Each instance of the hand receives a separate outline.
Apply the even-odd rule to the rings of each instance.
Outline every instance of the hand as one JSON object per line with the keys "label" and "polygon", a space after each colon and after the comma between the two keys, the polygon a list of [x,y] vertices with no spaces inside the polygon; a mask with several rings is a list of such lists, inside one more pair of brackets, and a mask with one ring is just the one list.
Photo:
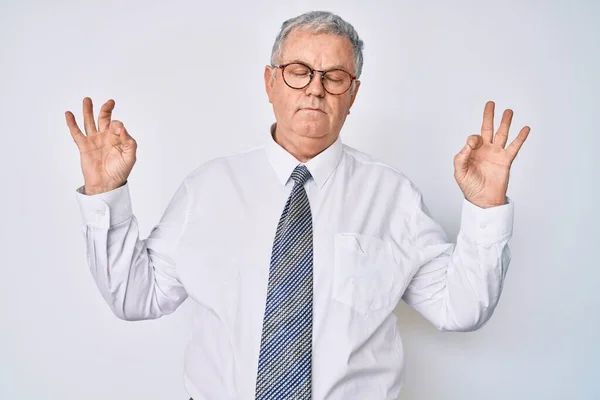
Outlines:
{"label": "hand", "polygon": [[137,143],[128,133],[122,122],[110,119],[115,104],[114,100],[109,100],[102,106],[98,118],[98,127],[95,125],[92,102],[89,97],[84,97],[83,105],[84,128],[87,136],[82,133],[77,124],[74,116],[70,111],[66,111],[65,115],[68,128],[80,152],[82,169],[84,177],[86,195],[91,195],[110,191],[124,185],[136,161],[136,155]]}
{"label": "hand", "polygon": [[486,208],[506,204],[506,194],[508,186],[510,168],[521,147],[527,138],[531,128],[527,126],[522,128],[518,135],[505,150],[513,113],[510,109],[504,111],[499,129],[494,137],[494,102],[488,101],[485,106],[481,131],[481,135],[476,134],[468,137],[466,146],[454,157],[455,172],[454,176],[466,199],[472,203],[482,208]]}

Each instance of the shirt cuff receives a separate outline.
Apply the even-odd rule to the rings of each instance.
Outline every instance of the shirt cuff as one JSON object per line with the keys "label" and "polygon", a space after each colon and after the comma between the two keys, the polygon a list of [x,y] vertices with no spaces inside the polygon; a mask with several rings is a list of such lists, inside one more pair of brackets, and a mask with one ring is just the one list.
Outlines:
{"label": "shirt cuff", "polygon": [[132,207],[128,182],[126,182],[123,186],[108,192],[92,195],[85,195],[85,185],[76,189],[77,200],[84,224],[99,228],[107,229],[124,221],[132,217]]}
{"label": "shirt cuff", "polygon": [[507,197],[507,204],[483,209],[465,199],[463,201],[460,231],[477,244],[488,244],[500,242],[512,236],[513,232],[514,210],[514,204],[512,200]]}

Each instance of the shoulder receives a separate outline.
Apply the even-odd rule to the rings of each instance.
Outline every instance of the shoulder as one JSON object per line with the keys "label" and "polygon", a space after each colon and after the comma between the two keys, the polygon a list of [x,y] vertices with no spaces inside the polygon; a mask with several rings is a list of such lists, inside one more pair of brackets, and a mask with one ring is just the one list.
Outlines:
{"label": "shoulder", "polygon": [[347,162],[348,168],[352,169],[352,173],[364,179],[384,181],[388,185],[396,189],[405,192],[411,192],[414,196],[419,190],[414,181],[398,168],[385,162],[378,158],[348,145],[344,143],[344,152]]}
{"label": "shoulder", "polygon": [[204,161],[190,172],[184,180],[189,183],[202,181],[208,177],[218,175],[225,173],[229,173],[233,170],[239,170],[239,167],[254,165],[261,162],[264,157],[264,145],[258,145],[236,151]]}

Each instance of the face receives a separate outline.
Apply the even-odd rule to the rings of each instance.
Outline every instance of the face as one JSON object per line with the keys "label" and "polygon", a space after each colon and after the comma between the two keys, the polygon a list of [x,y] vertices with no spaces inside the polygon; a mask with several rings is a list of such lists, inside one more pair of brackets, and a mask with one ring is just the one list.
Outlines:
{"label": "face", "polygon": [[[356,80],[354,92],[350,89],[341,95],[333,95],[324,90],[321,81],[321,74],[316,72],[309,85],[302,89],[292,89],[284,82],[281,68],[266,66],[264,75],[267,94],[272,105],[277,123],[276,141],[298,158],[309,158],[317,154],[334,142],[337,138],[356,96],[360,82]],[[343,69],[353,75],[357,72],[354,69],[354,54],[350,40],[344,37],[330,34],[318,34],[300,30],[291,32],[283,44],[282,55],[279,64],[284,64],[294,61],[300,61],[316,70],[328,70],[335,67]],[[273,70],[276,71],[273,79]]]}

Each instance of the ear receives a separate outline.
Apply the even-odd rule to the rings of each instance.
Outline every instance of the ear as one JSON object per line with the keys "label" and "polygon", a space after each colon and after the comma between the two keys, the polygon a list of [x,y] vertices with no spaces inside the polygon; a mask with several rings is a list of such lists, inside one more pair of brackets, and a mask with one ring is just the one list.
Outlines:
{"label": "ear", "polygon": [[274,103],[272,101],[272,95],[273,87],[275,83],[275,78],[276,70],[272,67],[270,65],[266,65],[265,68],[264,74],[265,88],[270,103]]}
{"label": "ear", "polygon": [[351,94],[351,98],[350,102],[349,109],[351,108],[355,100],[361,83],[359,80],[355,80],[355,84],[354,82],[355,87],[353,92]]}

